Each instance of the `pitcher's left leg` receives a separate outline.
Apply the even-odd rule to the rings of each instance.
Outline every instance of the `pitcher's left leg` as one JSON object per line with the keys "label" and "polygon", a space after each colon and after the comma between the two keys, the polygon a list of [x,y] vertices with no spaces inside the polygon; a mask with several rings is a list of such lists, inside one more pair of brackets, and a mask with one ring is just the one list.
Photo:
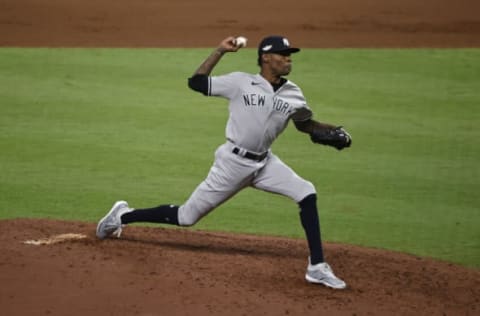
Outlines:
{"label": "pitcher's left leg", "polygon": [[312,183],[300,177],[289,167],[276,156],[271,154],[268,162],[253,181],[253,186],[264,191],[281,194],[289,197],[298,203],[300,210],[300,220],[306,236],[310,253],[308,266],[306,276],[306,280],[313,283],[319,283],[331,287],[340,289],[346,287],[345,283],[334,275],[329,265],[325,262],[324,257],[320,229],[319,219],[316,200],[317,200],[315,188]]}
{"label": "pitcher's left leg", "polygon": [[316,202],[316,192],[312,183],[300,177],[289,167],[273,154],[271,154],[267,163],[265,166],[253,181],[254,187],[270,192],[284,195],[289,197],[298,203],[300,210],[300,217],[301,223],[306,235],[310,252],[310,260],[313,265],[324,261],[318,213]]}
{"label": "pitcher's left leg", "polygon": [[317,194],[314,185],[310,182],[302,178],[298,175],[288,166],[275,155],[272,153],[268,156],[268,160],[264,167],[261,169],[253,180],[252,186],[258,189],[283,195],[289,197],[298,203],[310,194]]}

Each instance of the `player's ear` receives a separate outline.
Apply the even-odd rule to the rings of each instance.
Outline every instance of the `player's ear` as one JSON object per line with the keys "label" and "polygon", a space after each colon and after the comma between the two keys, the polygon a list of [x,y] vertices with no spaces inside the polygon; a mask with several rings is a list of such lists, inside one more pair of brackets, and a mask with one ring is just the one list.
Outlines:
{"label": "player's ear", "polygon": [[261,55],[262,63],[262,64],[266,64],[267,62],[267,65],[270,61],[271,54],[263,54]]}

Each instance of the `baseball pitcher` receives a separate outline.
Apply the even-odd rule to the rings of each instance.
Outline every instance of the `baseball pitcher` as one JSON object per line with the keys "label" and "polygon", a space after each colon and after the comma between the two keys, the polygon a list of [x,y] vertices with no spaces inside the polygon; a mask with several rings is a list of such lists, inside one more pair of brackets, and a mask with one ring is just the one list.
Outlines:
{"label": "baseball pitcher", "polygon": [[296,84],[285,78],[292,70],[291,54],[299,52],[299,48],[291,47],[287,38],[280,36],[268,36],[262,40],[258,47],[258,64],[261,73],[255,74],[236,72],[218,76],[210,75],[215,66],[227,53],[236,52],[242,45],[238,45],[235,37],[227,37],[219,45],[203,62],[188,81],[189,88],[208,96],[222,97],[228,100],[229,117],[226,127],[226,141],[217,148],[213,164],[205,180],[196,188],[187,201],[180,205],[163,205],[147,209],[133,209],[124,201],[117,201],[108,213],[98,223],[96,234],[100,240],[113,235],[120,236],[123,225],[135,222],[145,222],[164,223],[181,226],[192,226],[203,217],[244,188],[250,187],[287,196],[298,204],[300,212],[300,220],[305,232],[310,254],[305,277],[308,282],[321,284],[336,289],[346,288],[346,283],[334,275],[332,270],[324,258],[316,200],[316,190],[312,183],[300,177],[270,150],[272,145],[291,119],[298,131],[308,134],[312,142],[333,147],[341,150],[351,145],[351,137],[343,128],[320,122],[315,120],[302,92]]}

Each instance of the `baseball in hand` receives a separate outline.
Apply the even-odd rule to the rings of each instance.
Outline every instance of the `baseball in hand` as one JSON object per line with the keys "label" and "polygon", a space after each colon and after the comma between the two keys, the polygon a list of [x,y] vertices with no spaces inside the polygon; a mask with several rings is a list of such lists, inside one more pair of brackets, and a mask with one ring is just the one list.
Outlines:
{"label": "baseball in hand", "polygon": [[247,38],[246,38],[242,36],[238,36],[240,37],[236,37],[235,41],[235,45],[240,48],[246,47],[247,43]]}

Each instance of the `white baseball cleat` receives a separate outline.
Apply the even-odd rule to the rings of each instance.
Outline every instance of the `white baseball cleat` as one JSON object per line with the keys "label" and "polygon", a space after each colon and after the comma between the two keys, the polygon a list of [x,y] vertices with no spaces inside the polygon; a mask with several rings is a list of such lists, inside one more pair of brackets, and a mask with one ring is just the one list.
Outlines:
{"label": "white baseball cleat", "polygon": [[335,276],[330,266],[326,262],[315,264],[317,265],[311,265],[309,261],[309,263],[305,277],[307,281],[311,283],[322,284],[329,287],[336,289],[342,289],[346,288],[346,283],[342,280]]}
{"label": "white baseball cleat", "polygon": [[129,208],[127,201],[117,201],[113,206],[109,212],[99,221],[97,227],[96,234],[99,239],[104,239],[108,237],[113,235],[119,238],[122,230],[121,216],[126,213],[131,211],[134,209]]}

